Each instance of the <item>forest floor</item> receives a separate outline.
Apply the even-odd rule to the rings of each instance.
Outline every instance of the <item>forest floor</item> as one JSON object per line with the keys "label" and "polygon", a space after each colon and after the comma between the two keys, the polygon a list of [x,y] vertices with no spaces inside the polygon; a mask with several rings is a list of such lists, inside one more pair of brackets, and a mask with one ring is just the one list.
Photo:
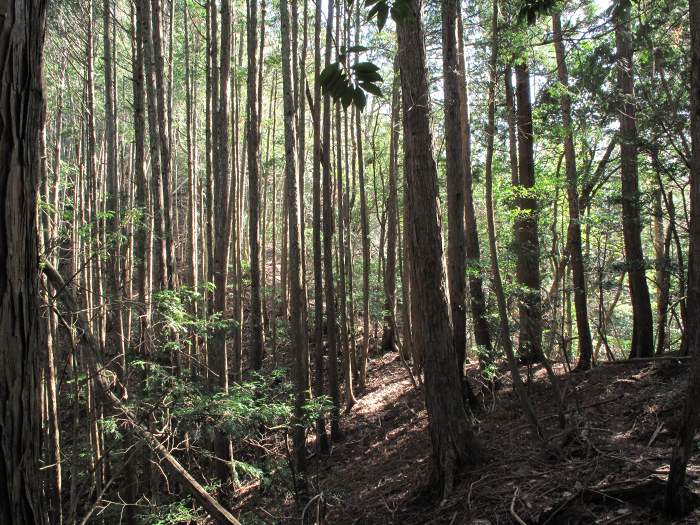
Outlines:
{"label": "forest floor", "polygon": [[[324,517],[316,523],[341,524],[470,524],[479,525],[512,523],[550,525],[663,523],[658,507],[685,394],[686,364],[675,361],[605,365],[586,372],[565,373],[564,367],[556,368],[560,382],[566,390],[568,431],[560,431],[554,394],[544,371],[534,366],[528,389],[546,433],[545,444],[533,437],[505,373],[501,377],[501,388],[482,397],[482,408],[476,415],[479,438],[485,449],[484,463],[464,472],[453,494],[444,501],[428,501],[423,497],[430,470],[430,444],[422,392],[414,388],[397,354],[389,353],[372,359],[366,390],[358,394],[358,403],[342,418],[343,440],[333,445],[330,455],[313,457],[310,466],[312,493],[317,495],[305,512]],[[288,522],[280,516],[289,513],[278,507],[277,520],[266,509],[261,514],[256,496],[244,506],[267,523]],[[700,495],[700,451],[696,449],[688,471],[689,483],[696,494]],[[677,523],[700,523],[699,509]]]}

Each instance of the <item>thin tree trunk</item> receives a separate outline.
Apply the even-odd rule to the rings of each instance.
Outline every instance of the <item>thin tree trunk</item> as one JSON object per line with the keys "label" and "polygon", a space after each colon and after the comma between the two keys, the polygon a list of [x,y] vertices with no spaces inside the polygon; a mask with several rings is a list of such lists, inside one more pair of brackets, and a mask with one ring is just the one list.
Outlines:
{"label": "thin tree trunk", "polygon": [[[355,109],[355,137],[357,152],[357,164],[360,193],[360,216],[362,243],[362,270],[363,308],[363,331],[362,348],[358,366],[359,376],[359,388],[364,389],[366,385],[367,367],[369,347],[370,313],[369,315],[370,292],[370,244],[365,175],[362,129],[362,116],[360,111]],[[355,13],[355,45],[359,45],[360,35],[360,7],[358,3]],[[359,55],[355,57],[355,61],[359,62]]]}
{"label": "thin tree trunk", "polygon": [[[352,364],[349,341],[348,330],[347,300],[346,287],[346,263],[345,250],[346,246],[345,237],[345,211],[346,204],[343,186],[343,148],[341,120],[341,102],[337,101],[335,110],[336,173],[337,211],[338,253],[338,306],[340,310],[340,330],[344,375],[345,397],[346,411],[349,411],[356,402],[353,391]],[[341,41],[341,12],[339,3],[336,18],[337,29],[336,40]]]}
{"label": "thin tree trunk", "polygon": [[398,75],[398,58],[394,64],[395,76],[392,89],[390,124],[389,169],[388,175],[386,209],[386,253],[384,278],[383,282],[385,298],[384,308],[385,312],[382,345],[384,351],[392,351],[394,347],[396,336],[394,332],[396,303],[396,267],[398,224],[398,160],[400,117],[400,85]]}
{"label": "thin tree trunk", "polygon": [[515,105],[514,90],[512,80],[513,73],[511,65],[506,65],[504,73],[505,109],[508,128],[508,146],[511,175],[511,184],[516,187],[519,183],[519,171],[517,145],[517,127],[515,115]]}
{"label": "thin tree trunk", "polygon": [[[321,227],[321,166],[323,155],[321,139],[321,85],[319,79],[321,71],[321,45],[320,41],[322,12],[321,2],[317,0],[315,14],[314,39],[314,106],[312,111],[313,125],[313,208],[312,231],[314,278],[314,363],[315,373],[313,394],[317,397],[323,395],[324,391],[323,334],[323,281]],[[323,418],[319,418],[316,423],[317,447],[322,452],[326,452],[329,447],[326,423]]]}
{"label": "thin tree trunk", "polygon": [[670,291],[670,277],[669,273],[670,263],[670,247],[672,236],[672,228],[670,224],[665,229],[661,201],[661,190],[654,191],[653,202],[653,219],[654,247],[656,258],[656,287],[657,335],[655,355],[660,355],[664,353],[666,347],[667,337],[668,306]]}
{"label": "thin tree trunk", "polygon": [[[337,363],[337,333],[333,262],[333,225],[332,178],[330,169],[331,155],[331,103],[329,94],[325,92],[323,102],[323,155],[322,164],[323,168],[322,181],[323,205],[323,246],[324,268],[324,283],[326,303],[326,317],[329,364],[328,371],[330,396],[333,404],[333,410],[331,418],[331,437],[335,442],[341,438],[339,418],[340,402]],[[328,0],[326,36],[325,66],[331,64],[333,22],[334,0]]]}
{"label": "thin tree trunk", "polygon": [[465,167],[464,182],[465,224],[466,234],[465,243],[470,304],[470,308],[474,324],[474,337],[478,350],[478,355],[483,368],[492,362],[492,347],[487,315],[486,297],[484,292],[481,274],[481,252],[474,203],[470,114],[466,72],[466,58],[464,46],[464,33],[462,17],[460,8],[457,19],[458,23],[457,36],[458,40],[460,77],[459,86],[461,124],[463,141],[462,145],[463,163]]}
{"label": "thin tree trunk", "polygon": [[254,370],[259,370],[262,366],[264,341],[262,319],[260,259],[259,218],[260,199],[259,178],[258,168],[259,164],[259,145],[260,141],[257,93],[256,83],[257,79],[257,0],[248,0],[247,42],[248,54],[247,110],[248,114],[247,128],[249,202],[249,235],[250,257],[251,294],[250,305],[250,347],[251,365]]}
{"label": "thin tree trunk", "polygon": [[580,220],[580,207],[578,189],[578,179],[571,113],[571,99],[568,93],[568,71],[565,58],[565,50],[563,41],[560,15],[556,13],[552,17],[554,45],[556,55],[558,79],[563,88],[563,92],[560,97],[560,104],[562,115],[562,122],[565,129],[564,146],[569,214],[569,228],[571,241],[570,250],[570,263],[573,275],[574,298],[576,313],[576,320],[578,336],[579,360],[577,368],[588,369],[591,365],[593,351],[591,333],[588,318],[587,296],[585,271],[583,259]]}
{"label": "thin tree trunk", "polygon": [[[191,67],[191,50],[189,26],[190,22],[188,4],[184,4],[183,8],[185,41],[185,80],[186,124],[188,191],[188,211],[187,220],[188,228],[187,265],[190,269],[188,282],[193,291],[197,291],[199,286],[198,256],[197,207],[197,172],[194,135],[195,131],[194,115],[195,111],[194,104],[194,90]],[[191,346],[188,351],[190,356],[197,356],[199,343],[197,335],[193,334],[191,340]],[[192,301],[192,315],[196,318],[198,314],[198,309],[196,301]],[[193,373],[192,359],[187,364],[187,368]]]}

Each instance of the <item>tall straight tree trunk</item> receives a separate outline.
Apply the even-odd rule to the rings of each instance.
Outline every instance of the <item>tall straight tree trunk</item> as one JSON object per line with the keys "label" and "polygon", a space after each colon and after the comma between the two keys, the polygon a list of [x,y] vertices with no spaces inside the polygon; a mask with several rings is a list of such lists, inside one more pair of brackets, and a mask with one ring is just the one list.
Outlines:
{"label": "tall straight tree trunk", "polygon": [[[345,256],[346,250],[346,239],[345,222],[345,208],[347,204],[343,187],[343,138],[341,122],[341,103],[337,100],[335,113],[336,173],[336,181],[338,248],[338,306],[340,310],[340,331],[343,362],[346,410],[349,411],[356,402],[353,390],[352,363],[350,352],[348,329],[346,278],[347,261]],[[337,29],[336,34],[337,41],[341,41],[342,29],[340,25],[341,19],[341,11],[339,3],[336,18]]]}
{"label": "tall straight tree trunk", "polygon": [[[88,186],[87,184],[88,218],[89,222],[95,221],[96,238],[100,238],[103,232],[99,206],[99,176],[97,168],[97,141],[95,121],[94,47],[94,30],[93,0],[88,1],[88,25],[86,37],[86,73],[85,77],[86,85],[86,101],[88,112],[86,129],[87,153],[86,157]],[[103,256],[93,257],[90,253],[90,285],[88,289],[94,307],[97,312],[96,318],[98,339],[102,349],[104,349],[105,337],[104,314],[102,305],[103,297],[102,262]]]}
{"label": "tall straight tree trunk", "polygon": [[[60,420],[58,408],[56,370],[54,352],[54,344],[58,323],[58,318],[55,312],[49,311],[47,316],[48,324],[46,343],[46,390],[49,421],[49,462],[55,466],[48,470],[49,498],[48,512],[54,519],[58,525],[63,524],[62,499],[62,472],[60,428]],[[53,212],[44,214],[44,246],[51,250],[58,239],[58,232],[61,210],[59,203],[59,196],[61,164],[64,95],[66,75],[67,53],[62,56],[60,68],[59,89],[55,111],[54,138],[54,145],[52,155],[52,168],[54,183],[52,197],[48,172],[48,158],[44,161],[42,169],[45,186],[45,200],[53,204]],[[58,265],[60,261],[60,255],[59,250],[54,250],[51,259],[54,264]],[[53,306],[52,301],[49,297],[49,305]]]}
{"label": "tall straight tree trunk", "polygon": [[692,452],[695,434],[700,422],[700,415],[697,404],[700,397],[700,312],[700,0],[689,0],[691,46],[690,67],[691,78],[690,93],[690,121],[692,150],[690,172],[690,193],[691,207],[688,267],[687,334],[687,343],[690,351],[693,355],[682,419],[670,464],[670,471],[665,494],[665,509],[669,515],[682,515],[690,511],[688,491],[683,489],[688,462]]}
{"label": "tall straight tree trunk", "polygon": [[520,327],[519,352],[522,360],[530,362],[539,360],[541,353],[542,320],[540,287],[541,281],[539,268],[538,209],[537,201],[534,191],[535,180],[534,145],[529,69],[526,63],[520,63],[515,66],[517,109],[516,113],[518,149],[518,190],[519,194],[517,198],[519,213],[516,220],[517,280],[520,287],[519,310]]}
{"label": "tall straight tree trunk", "polygon": [[306,259],[305,210],[304,185],[306,169],[305,155],[306,151],[306,114],[305,93],[307,81],[306,76],[306,64],[308,41],[308,0],[303,0],[302,39],[302,44],[298,54],[298,78],[296,78],[296,91],[297,117],[298,124],[297,128],[298,142],[298,190],[300,197],[299,215],[301,236],[301,246],[302,284],[306,294]]}
{"label": "tall straight tree trunk", "polygon": [[454,348],[458,373],[467,386],[464,367],[466,358],[466,260],[465,209],[465,171],[463,145],[463,134],[460,98],[460,85],[462,78],[459,63],[457,37],[457,17],[460,4],[458,0],[441,0],[442,24],[442,39],[444,91],[444,109],[445,131],[448,223],[448,268],[447,272]]}
{"label": "tall straight tree trunk", "polygon": [[295,384],[294,424],[293,437],[295,472],[301,477],[302,486],[301,503],[305,500],[304,487],[304,479],[306,468],[305,428],[303,424],[304,407],[310,396],[308,371],[309,364],[306,328],[306,299],[302,283],[300,211],[298,186],[296,116],[291,65],[291,44],[289,12],[287,0],[281,0],[280,7],[281,15],[282,63],[285,142],[285,173],[289,215],[289,263],[290,299],[290,328],[292,344],[295,352],[294,378]]}
{"label": "tall straight tree trunk", "polygon": [[392,89],[390,124],[389,168],[387,188],[386,213],[386,256],[384,278],[383,282],[385,299],[384,307],[385,313],[382,345],[383,351],[393,351],[397,334],[395,334],[396,288],[396,269],[398,225],[398,160],[400,117],[400,88],[397,57],[394,66],[395,76]]}
{"label": "tall straight tree trunk", "polygon": [[[363,319],[363,329],[362,348],[358,365],[359,387],[364,390],[366,384],[367,368],[369,349],[370,316],[369,312],[370,294],[370,245],[367,197],[365,185],[365,174],[363,150],[362,119],[361,111],[356,109],[354,113],[355,117],[355,137],[357,152],[357,164],[360,193],[360,215],[362,246],[362,261]],[[357,4],[355,14],[355,45],[359,45],[360,35],[360,4]],[[359,62],[359,55],[354,59]]]}
{"label": "tall straight tree trunk", "polygon": [[152,258],[152,243],[153,217],[151,211],[151,196],[146,170],[145,137],[146,121],[146,96],[144,86],[144,34],[143,15],[140,1],[135,1],[134,6],[134,13],[132,23],[132,47],[133,65],[132,78],[133,82],[134,140],[134,177],[136,185],[136,206],[141,210],[143,226],[136,229],[135,238],[135,251],[138,258],[136,263],[138,279],[138,287],[140,300],[143,304],[143,313],[139,330],[139,346],[142,352],[148,351],[145,345],[149,336],[151,315],[150,301]]}
{"label": "tall straight tree trunk", "polygon": [[162,37],[162,31],[160,0],[151,0],[151,36],[153,52],[153,61],[157,102],[158,130],[160,143],[161,169],[161,184],[163,192],[163,207],[160,211],[164,218],[164,241],[166,252],[166,287],[170,289],[174,288],[175,278],[175,255],[173,221],[173,207],[171,201],[171,151],[168,107],[166,103],[166,86],[164,56]]}
{"label": "tall straight tree trunk", "polygon": [[560,97],[560,104],[562,115],[562,122],[565,129],[564,146],[569,213],[570,263],[573,276],[574,296],[578,337],[579,357],[578,368],[586,370],[591,367],[593,349],[588,314],[585,270],[583,260],[578,187],[578,176],[576,164],[576,157],[571,114],[571,99],[569,95],[568,70],[565,58],[565,50],[562,36],[561,19],[560,14],[556,13],[552,17],[553,34],[557,65],[557,74],[559,82],[564,89]]}
{"label": "tall straight tree trunk", "polygon": [[[314,395],[318,397],[324,394],[323,330],[323,281],[321,227],[321,164],[323,155],[321,139],[321,86],[319,78],[321,71],[321,45],[320,40],[321,34],[322,2],[316,1],[314,28],[314,107],[312,112],[313,124],[313,192],[312,215],[314,286],[314,366],[315,370],[314,387]],[[319,418],[316,423],[317,443],[318,449],[323,452],[327,451],[329,446],[325,419]]]}
{"label": "tall straight tree trunk", "polygon": [[[232,376],[236,381],[240,380],[242,375],[243,331],[243,295],[242,260],[245,243],[243,243],[244,231],[243,220],[245,185],[245,170],[247,154],[246,141],[246,133],[239,133],[241,92],[241,81],[235,74],[232,83],[233,96],[230,113],[232,133],[231,184],[229,191],[229,207],[228,212],[230,248],[233,252],[232,276],[234,285],[233,318],[236,328],[233,332]],[[242,27],[239,35],[239,47],[234,72],[241,69],[243,62],[243,55],[245,47],[245,40]],[[232,51],[236,50],[236,34],[233,34]],[[242,143],[239,150],[239,139],[242,135]]]}
{"label": "tall straight tree trunk", "polygon": [[150,9],[150,0],[138,0],[136,18],[141,21],[143,27],[142,36],[142,42],[145,60],[144,64],[150,150],[151,174],[154,216],[156,257],[158,264],[157,272],[158,286],[162,289],[167,288],[167,246],[165,236],[166,228],[164,211],[164,192],[162,183],[161,156],[160,152],[161,144],[158,132],[158,124],[157,100],[155,84],[155,71]]}
{"label": "tall straight tree trunk", "polygon": [[[215,228],[214,213],[215,208],[214,201],[214,153],[218,146],[218,135],[213,134],[214,126],[214,118],[218,105],[218,85],[219,81],[218,64],[218,30],[216,4],[215,0],[207,0],[207,64],[206,97],[205,153],[206,157],[205,195],[206,207],[204,212],[206,216],[204,223],[206,228],[205,236],[206,240],[206,270],[203,278],[210,283],[214,283],[214,260]],[[209,315],[213,313],[213,305],[214,301],[213,294],[209,294],[207,306]]]}
{"label": "tall straight tree trunk", "polygon": [[[86,131],[87,153],[87,174],[88,182],[86,198],[88,205],[88,222],[94,225],[96,235],[89,242],[95,246],[88,260],[93,262],[91,266],[90,284],[88,288],[92,301],[92,306],[96,312],[95,331],[97,331],[100,350],[104,352],[106,335],[106,318],[104,310],[103,277],[103,254],[101,246],[104,232],[101,191],[104,187],[100,184],[101,174],[98,169],[98,156],[97,145],[94,64],[94,5],[92,0],[88,1],[88,24],[86,44],[86,101],[88,112]],[[91,387],[91,380],[87,380],[87,406],[90,443],[90,478],[96,491],[101,491],[103,479],[103,466],[100,442],[100,430],[97,425],[98,409]]]}
{"label": "tall straight tree trunk", "polygon": [[[133,100],[134,150],[133,177],[136,189],[133,205],[140,210],[142,223],[135,228],[134,237],[134,251],[137,257],[135,270],[137,283],[138,296],[141,303],[136,343],[139,354],[144,355],[149,353],[147,342],[150,337],[150,304],[151,244],[152,216],[150,210],[150,195],[145,166],[145,129],[146,125],[145,112],[144,69],[143,24],[140,1],[132,5],[132,78]],[[134,506],[138,498],[139,485],[137,470],[135,464],[142,456],[143,452],[139,446],[134,446],[126,460],[124,494],[127,505],[124,510],[124,521],[129,525],[136,523],[136,510]]]}
{"label": "tall straight tree trunk", "polygon": [[120,358],[117,362],[120,368],[120,377],[124,378],[126,374],[126,358],[124,342],[123,326],[121,305],[122,301],[121,264],[121,211],[120,198],[121,188],[120,179],[117,169],[117,132],[116,125],[115,92],[111,30],[112,24],[112,0],[103,0],[103,34],[104,84],[105,138],[106,160],[105,171],[107,198],[106,211],[111,214],[108,220],[108,226],[107,230],[114,240],[114,246],[107,247],[111,253],[111,266],[109,270],[109,278],[110,295],[115,304],[112,305],[113,312],[112,316],[117,328],[120,332],[118,339],[120,347]]}
{"label": "tall straight tree trunk", "polygon": [[435,484],[444,496],[453,489],[455,475],[462,466],[475,463],[480,457],[478,441],[468,420],[461,392],[461,379],[455,364],[442,245],[441,223],[438,202],[437,171],[434,158],[430,125],[430,106],[421,1],[411,0],[407,5],[407,13],[398,23],[398,58],[403,100],[412,102],[403,105],[405,166],[407,181],[407,203],[410,220],[408,241],[411,245],[412,300],[421,305],[415,318],[414,343],[422,349],[425,374],[425,395],[429,421]]}
{"label": "tall straight tree trunk", "polygon": [[[216,124],[217,145],[215,149],[213,163],[215,223],[214,270],[214,311],[225,317],[227,303],[226,299],[231,230],[231,221],[229,217],[229,180],[231,175],[230,164],[231,159],[229,137],[231,49],[231,7],[230,0],[222,0],[221,5],[221,44],[218,99],[214,120]],[[217,375],[216,385],[221,392],[227,393],[229,384],[228,377],[229,368],[226,344],[227,329],[222,327],[216,330],[210,342],[210,366]],[[230,459],[230,447],[228,439],[221,432],[217,432],[215,439],[215,452],[217,456],[216,469],[217,476],[224,481],[228,480],[230,473],[227,463]]]}
{"label": "tall straight tree trunk", "polygon": [[[197,292],[199,285],[199,252],[198,248],[199,242],[197,227],[198,199],[197,162],[195,134],[196,130],[195,123],[195,89],[192,77],[191,48],[189,25],[190,21],[189,10],[186,3],[183,8],[185,40],[185,69],[186,109],[186,137],[188,188],[187,223],[187,266],[189,270],[188,281],[193,290]],[[199,352],[199,341],[197,335],[192,334],[189,356],[197,356]],[[193,301],[192,308],[192,313],[195,317],[199,316],[197,303]],[[195,374],[191,359],[187,365],[191,374]]]}
{"label": "tall straight tree trunk", "polygon": [[[323,157],[322,161],[323,227],[324,288],[325,292],[328,351],[328,371],[330,396],[333,404],[333,409],[331,419],[331,438],[336,442],[341,436],[339,419],[340,401],[337,361],[337,332],[333,261],[333,194],[331,168],[331,107],[330,94],[326,93],[323,99]],[[331,63],[333,44],[333,14],[335,0],[328,0],[325,51],[325,67]]]}
{"label": "tall straight tree trunk", "polygon": [[247,110],[248,114],[247,129],[249,200],[249,232],[251,288],[250,309],[250,349],[251,365],[254,370],[258,370],[262,367],[263,353],[263,335],[261,289],[260,247],[259,232],[260,213],[259,162],[259,146],[260,142],[257,91],[256,83],[257,79],[257,0],[248,0],[247,43],[248,58],[247,87]]}
{"label": "tall straight tree trunk", "polygon": [[519,182],[519,172],[517,146],[517,127],[515,115],[515,109],[514,90],[512,80],[513,73],[511,65],[506,65],[504,74],[505,109],[508,128],[508,138],[509,164],[511,172],[511,184],[516,187]]}
{"label": "tall straight tree trunk", "polygon": [[622,184],[622,197],[623,231],[626,263],[629,275],[629,282],[633,314],[633,333],[630,357],[652,357],[654,352],[653,337],[653,320],[641,237],[642,225],[640,211],[637,154],[636,104],[634,100],[633,54],[630,0],[620,0],[614,11],[615,35],[617,51],[617,77],[620,101],[619,113],[620,127],[620,169]]}
{"label": "tall straight tree trunk", "polygon": [[0,75],[0,180],[0,330],[0,473],[0,522],[19,525],[44,524],[44,503],[41,494],[39,468],[42,440],[40,401],[41,397],[42,344],[39,300],[37,199],[40,173],[40,135],[44,120],[44,102],[42,75],[42,59],[46,14],[46,2],[42,0],[4,3],[0,33],[0,60],[3,65]]}

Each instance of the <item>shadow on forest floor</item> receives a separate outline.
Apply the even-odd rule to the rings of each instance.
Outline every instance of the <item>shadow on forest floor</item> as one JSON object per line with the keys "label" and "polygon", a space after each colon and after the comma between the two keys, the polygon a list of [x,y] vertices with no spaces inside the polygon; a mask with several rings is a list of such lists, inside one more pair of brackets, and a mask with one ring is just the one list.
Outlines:
{"label": "shadow on forest floor", "polygon": [[[344,440],[334,445],[329,456],[314,456],[311,461],[312,495],[319,495],[307,512],[315,514],[324,502],[326,524],[472,524],[477,525],[517,523],[558,525],[600,523],[632,524],[663,523],[656,506],[661,496],[685,394],[686,366],[670,360],[652,364],[605,365],[589,371],[567,374],[562,367],[556,369],[567,393],[569,432],[559,429],[553,393],[543,371],[533,368],[533,380],[528,387],[537,412],[547,432],[546,447],[533,438],[512,391],[508,374],[502,377],[503,387],[494,394],[486,393],[477,423],[479,436],[489,458],[479,467],[465,471],[450,499],[429,505],[414,503],[420,487],[427,482],[430,470],[430,445],[422,392],[414,389],[396,353],[390,353],[372,359],[366,390],[358,395],[358,402],[342,420]],[[700,492],[700,452],[696,450],[688,470],[688,482],[696,494]],[[677,523],[700,523],[699,510]],[[560,453],[552,454],[554,443],[561,445]]]}

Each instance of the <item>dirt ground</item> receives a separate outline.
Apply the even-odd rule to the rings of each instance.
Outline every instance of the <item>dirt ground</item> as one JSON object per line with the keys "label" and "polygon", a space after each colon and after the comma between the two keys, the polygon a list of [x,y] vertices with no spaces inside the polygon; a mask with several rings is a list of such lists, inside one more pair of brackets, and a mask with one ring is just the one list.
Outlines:
{"label": "dirt ground", "polygon": [[[333,445],[330,455],[311,458],[311,494],[317,494],[305,511],[320,523],[335,524],[533,524],[548,525],[665,523],[658,509],[682,406],[686,380],[686,364],[678,361],[604,365],[590,371],[568,373],[561,367],[556,369],[561,386],[566,392],[567,432],[560,429],[557,405],[545,371],[533,367],[528,388],[546,436],[543,441],[534,438],[512,391],[508,374],[503,373],[499,390],[483,394],[481,408],[475,415],[477,431],[484,448],[484,462],[476,468],[465,470],[453,494],[446,501],[425,500],[430,471],[430,446],[422,392],[415,389],[395,352],[372,358],[367,387],[350,413],[342,416],[343,441]],[[282,509],[271,512],[251,500],[252,513],[267,523],[288,522]],[[688,470],[688,484],[700,496],[700,451],[697,447]],[[676,523],[700,523],[700,509]]]}

